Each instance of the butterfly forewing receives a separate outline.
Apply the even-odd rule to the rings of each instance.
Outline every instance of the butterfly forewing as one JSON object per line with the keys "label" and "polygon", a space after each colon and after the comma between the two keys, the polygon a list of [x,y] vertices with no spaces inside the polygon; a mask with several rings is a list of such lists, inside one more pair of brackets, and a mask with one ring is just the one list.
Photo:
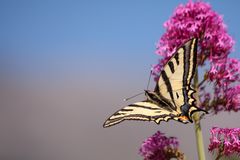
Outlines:
{"label": "butterfly forewing", "polygon": [[161,73],[156,87],[155,92],[157,92],[162,96],[167,99],[168,102],[171,103],[172,108],[179,113],[184,113],[188,118],[191,122],[191,119],[192,111],[196,111],[199,109],[195,106],[194,102],[196,101],[193,95],[195,92],[195,90],[191,88],[192,79],[193,79],[195,73],[197,62],[197,39],[192,39],[186,43],[181,47],[174,53],[172,58],[168,61]]}

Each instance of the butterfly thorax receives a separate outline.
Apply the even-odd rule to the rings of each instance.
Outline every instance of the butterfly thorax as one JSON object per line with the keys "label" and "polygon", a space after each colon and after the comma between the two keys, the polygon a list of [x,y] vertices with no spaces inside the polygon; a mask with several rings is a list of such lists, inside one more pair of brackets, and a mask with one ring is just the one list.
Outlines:
{"label": "butterfly thorax", "polygon": [[186,103],[180,107],[181,109],[181,113],[182,111],[181,116],[186,116],[189,120],[190,118],[188,112],[189,114],[189,109],[192,107],[187,103]]}

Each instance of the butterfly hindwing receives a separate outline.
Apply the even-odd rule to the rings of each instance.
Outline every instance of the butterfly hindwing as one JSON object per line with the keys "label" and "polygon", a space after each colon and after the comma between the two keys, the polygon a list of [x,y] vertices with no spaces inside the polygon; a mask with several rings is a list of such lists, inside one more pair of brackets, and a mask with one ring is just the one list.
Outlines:
{"label": "butterfly hindwing", "polygon": [[106,120],[103,126],[105,127],[109,127],[113,125],[117,124],[125,120],[134,120],[149,121],[153,121],[159,124],[161,120],[162,121],[167,121],[172,118],[176,117],[175,112],[174,110],[172,113],[172,111],[164,109],[164,107],[159,107],[159,105],[157,105],[151,102],[147,101],[141,101],[143,102],[139,102],[131,104],[123,108],[115,113],[110,117]]}

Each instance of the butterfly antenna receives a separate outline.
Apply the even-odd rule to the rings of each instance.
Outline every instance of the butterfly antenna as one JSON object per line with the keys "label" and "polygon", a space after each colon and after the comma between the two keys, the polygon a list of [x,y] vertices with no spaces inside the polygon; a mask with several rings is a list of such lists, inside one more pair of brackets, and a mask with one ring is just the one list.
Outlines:
{"label": "butterfly antenna", "polygon": [[147,86],[147,91],[149,87],[152,74],[152,70],[151,68],[150,73]]}
{"label": "butterfly antenna", "polygon": [[[127,101],[140,95],[145,93],[146,92],[142,92],[140,93],[135,95],[128,98],[125,98],[124,101]],[[152,74],[152,70],[151,68],[150,73],[147,86],[147,91],[149,87]]]}
{"label": "butterfly antenna", "polygon": [[146,92],[142,92],[140,93],[135,95],[128,98],[125,98],[124,101],[127,101],[133,98],[145,93]]}

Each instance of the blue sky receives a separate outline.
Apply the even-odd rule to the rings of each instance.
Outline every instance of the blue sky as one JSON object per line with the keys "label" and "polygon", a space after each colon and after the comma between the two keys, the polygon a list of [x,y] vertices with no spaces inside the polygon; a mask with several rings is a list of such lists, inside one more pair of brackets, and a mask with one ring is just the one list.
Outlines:
{"label": "blue sky", "polygon": [[[53,72],[58,75],[64,73],[83,74],[92,70],[99,69],[98,73],[105,69],[108,70],[118,71],[149,70],[151,64],[156,63],[158,57],[154,54],[155,48],[155,44],[164,32],[163,24],[170,16],[177,5],[182,2],[187,2],[178,0],[166,1],[110,1],[95,1],[91,0],[81,1],[14,1],[1,1],[0,12],[0,18],[2,23],[0,27],[0,39],[1,59],[5,59],[5,68],[10,71],[24,74],[31,77],[37,73],[45,76]],[[224,16],[225,23],[229,26],[229,32],[237,42],[235,46],[236,52],[230,56],[239,58],[238,50],[240,50],[238,40],[240,39],[239,26],[240,18],[236,14],[240,1],[225,1],[211,0],[210,2],[215,10]]]}

